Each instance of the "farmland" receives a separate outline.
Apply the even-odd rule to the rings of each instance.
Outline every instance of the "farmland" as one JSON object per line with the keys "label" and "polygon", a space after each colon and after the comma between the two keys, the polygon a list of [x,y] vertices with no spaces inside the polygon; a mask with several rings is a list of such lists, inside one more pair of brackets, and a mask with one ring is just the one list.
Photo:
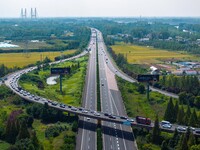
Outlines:
{"label": "farmland", "polygon": [[127,44],[121,43],[117,43],[116,45],[112,46],[112,48],[117,54],[120,53],[124,54],[124,56],[127,56],[127,59],[129,63],[136,64],[145,64],[160,63],[165,60],[173,59],[184,60],[198,60],[199,58],[192,55],[180,52],[175,52],[164,50],[159,49],[155,49],[151,47],[138,46],[134,45]]}
{"label": "farmland", "polygon": [[[32,53],[12,53],[0,54],[0,64],[3,64],[8,67],[13,67],[15,66],[20,67],[27,66],[25,65],[36,63],[37,61],[41,61],[42,58],[42,60],[46,57],[50,58],[51,60],[55,60],[53,59],[57,56],[60,56],[61,54],[61,52],[34,52]],[[63,54],[71,54],[75,52],[77,50],[67,50],[69,51],[64,51]]]}

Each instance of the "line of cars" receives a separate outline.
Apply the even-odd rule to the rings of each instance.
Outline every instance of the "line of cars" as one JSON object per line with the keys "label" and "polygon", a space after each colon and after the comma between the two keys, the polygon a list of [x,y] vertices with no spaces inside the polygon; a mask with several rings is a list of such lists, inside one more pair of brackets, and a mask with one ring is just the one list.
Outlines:
{"label": "line of cars", "polygon": [[[142,116],[137,116],[135,119],[126,117],[127,116],[119,116],[107,113],[99,112],[91,110],[86,109],[81,107],[79,108],[74,107],[69,105],[66,105],[62,103],[58,103],[58,102],[47,99],[30,93],[28,91],[24,90],[18,85],[18,81],[21,75],[29,72],[33,70],[34,70],[34,68],[30,68],[25,70],[18,72],[20,73],[16,73],[10,81],[10,86],[12,89],[23,97],[24,97],[32,101],[36,101],[43,104],[45,103],[49,103],[48,104],[56,107],[59,108],[59,107],[66,110],[70,109],[75,112],[78,111],[83,114],[94,115],[92,116],[103,117],[107,117],[111,119],[119,119],[130,122],[135,122],[139,124],[150,125],[151,125],[151,121],[150,118],[140,117]],[[172,128],[172,124],[168,121],[161,121],[160,124],[161,127],[165,129],[170,129]],[[178,132],[186,132],[188,127],[181,126],[177,126],[176,128]],[[196,134],[200,135],[200,129],[196,129],[192,127],[189,127],[191,131],[192,131]],[[86,120],[90,120],[89,116]]]}
{"label": "line of cars", "polygon": [[[134,120],[130,118],[128,118],[124,116],[118,116],[111,114],[99,112],[83,108],[82,107],[78,108],[68,105],[61,103],[56,102],[58,101],[53,101],[36,95],[32,94],[29,92],[23,89],[18,85],[18,81],[21,75],[29,72],[35,69],[33,68],[29,68],[14,75],[12,79],[11,79],[9,83],[10,83],[10,87],[17,93],[21,96],[29,100],[44,104],[44,103],[48,103],[48,104],[56,107],[59,108],[59,107],[62,108],[66,110],[70,109],[75,112],[78,111],[81,113],[91,115],[89,114],[93,114],[93,116],[106,116],[111,119],[126,119],[127,121],[134,122]],[[89,120],[90,120],[90,118],[86,119]]]}
{"label": "line of cars", "polygon": [[[189,128],[191,132],[195,133],[196,134],[200,135],[200,129],[197,129],[193,127],[181,126],[177,126],[174,128],[176,128],[178,132],[186,132],[188,129]],[[167,129],[171,129],[172,128],[172,124],[168,121],[163,120],[163,121],[160,122],[160,126],[163,128]]]}

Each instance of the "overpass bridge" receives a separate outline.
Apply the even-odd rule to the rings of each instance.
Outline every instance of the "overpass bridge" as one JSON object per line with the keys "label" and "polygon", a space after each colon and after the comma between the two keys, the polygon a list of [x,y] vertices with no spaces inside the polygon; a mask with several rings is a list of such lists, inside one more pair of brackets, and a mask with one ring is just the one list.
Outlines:
{"label": "overpass bridge", "polygon": [[[87,120],[89,123],[90,118],[96,119],[100,122],[102,121],[106,121],[134,127],[143,128],[149,130],[153,129],[154,125],[154,121],[153,123],[152,121],[150,125],[146,125],[137,123],[135,118],[131,118],[123,116],[119,116],[114,114],[109,114],[102,112],[100,112],[83,108],[81,107],[76,107],[69,105],[64,104],[48,99],[32,94],[20,88],[18,84],[18,80],[20,79],[20,76],[36,69],[38,67],[29,67],[31,68],[24,69],[14,73],[7,76],[7,80],[5,82],[6,86],[8,86],[11,90],[22,98],[30,102],[33,102],[43,104],[47,103],[49,107],[51,107],[65,112],[72,113],[76,115],[87,117],[89,119]],[[175,124],[174,123],[170,129],[166,128],[163,128],[161,125],[160,128],[161,130],[167,132],[174,132],[175,130],[179,125]],[[200,136],[200,134],[196,133],[194,129],[193,133],[197,136]],[[67,59],[64,61],[69,60],[77,58],[77,56],[69,59]],[[79,57],[85,55],[86,53],[85,51],[83,54],[79,55]],[[58,63],[60,62],[54,62],[54,64]],[[179,131],[182,132],[186,132],[184,131]]]}

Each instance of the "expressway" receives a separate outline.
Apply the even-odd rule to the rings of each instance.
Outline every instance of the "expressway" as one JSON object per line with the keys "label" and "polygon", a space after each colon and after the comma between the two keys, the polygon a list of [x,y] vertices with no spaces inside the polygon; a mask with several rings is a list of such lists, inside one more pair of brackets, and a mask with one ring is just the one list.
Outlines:
{"label": "expressway", "polygon": [[[114,114],[127,117],[124,105],[121,96],[121,94],[117,86],[117,83],[115,79],[115,75],[108,67],[106,63],[106,56],[104,46],[103,38],[101,32],[97,31],[97,37],[99,64],[99,73],[100,83],[101,103],[101,108],[104,113],[110,114]],[[102,122],[103,146],[104,150],[110,149],[111,150],[130,150],[130,149],[134,150],[138,149],[134,137],[131,127],[127,126],[122,126],[124,125],[103,121]],[[110,116],[110,118],[115,118],[115,116]]]}
{"label": "expressway", "polygon": [[[116,75],[129,82],[134,83],[132,82],[137,82],[137,80],[132,78],[120,70],[115,63],[114,63],[107,50],[105,43],[102,40],[103,44],[102,42],[103,53],[105,54],[106,62],[107,65],[112,72]],[[155,87],[150,86],[150,90],[155,91],[170,97],[177,98],[178,98],[178,94],[177,96],[176,94],[161,90],[162,89],[153,88]]]}
{"label": "expressway", "polygon": [[[128,118],[130,117],[124,118],[121,114],[117,115],[115,113],[117,112],[113,111],[112,112],[114,113],[109,114],[105,112],[96,112],[93,110],[80,107],[79,108],[72,106],[64,104],[48,99],[32,94],[25,90],[20,88],[18,84],[18,81],[21,75],[29,72],[35,69],[36,69],[36,67],[32,67],[30,68],[24,69],[9,75],[7,80],[5,81],[5,85],[9,87],[12,91],[21,97],[25,100],[38,103],[43,104],[47,103],[49,106],[59,110],[75,114],[80,116],[84,116],[84,117],[96,119],[108,122],[112,122],[117,124],[121,124],[125,126],[128,125],[123,123],[127,122],[127,120],[129,120],[128,123],[129,122],[128,126],[138,127],[141,128],[145,128],[149,130],[150,130],[153,128],[154,124],[153,122],[149,125],[140,124],[135,121],[135,118]],[[174,132],[174,130],[178,127],[180,127],[180,125],[175,124],[174,123],[170,129],[161,127],[162,132],[163,131],[170,132]],[[196,129],[192,132],[196,135],[200,136],[200,133],[195,132],[200,130],[200,129]],[[108,130],[113,130],[113,127],[111,126],[106,128],[110,129]],[[91,122],[90,122],[90,124],[95,124]],[[105,134],[111,134],[106,132]],[[114,99],[112,101],[114,104]],[[86,128],[89,130],[90,130],[90,128]]]}
{"label": "expressway", "polygon": [[[86,108],[87,109],[96,111],[97,109],[97,97],[96,92],[97,94],[96,86],[97,88],[96,79],[96,31],[93,29],[91,29],[92,33],[90,42],[88,48],[90,50],[89,63],[87,68],[87,72],[85,84],[83,99],[82,107]],[[88,117],[79,117],[79,126],[77,139],[76,150],[96,150],[97,141],[97,137],[96,132],[97,123],[96,119],[92,119]],[[96,114],[96,112],[93,113]]]}
{"label": "expressway", "polygon": [[[114,75],[123,75],[123,78],[128,78],[133,80],[114,68],[109,59],[107,55],[104,42],[101,33],[97,30],[98,34],[98,49],[100,76],[100,82],[101,102],[102,112],[96,112],[96,74],[96,54],[96,45],[96,38],[92,36],[89,46],[91,50],[90,60],[89,60],[86,85],[83,101],[82,107],[78,108],[68,105],[64,104],[32,94],[25,90],[20,88],[18,84],[18,80],[20,79],[20,76],[33,70],[38,67],[32,67],[17,71],[6,76],[7,80],[5,81],[5,85],[9,87],[12,91],[27,101],[39,103],[43,104],[47,103],[50,107],[82,116],[82,130],[80,133],[80,139],[82,139],[78,141],[82,144],[77,143],[77,147],[80,145],[81,149],[96,149],[96,120],[102,120],[103,139],[104,145],[103,149],[137,149],[132,132],[130,126],[142,128],[146,128],[150,130],[153,128],[154,124],[146,125],[137,123],[134,118],[127,118],[125,110],[120,93],[117,87],[116,81]],[[60,61],[53,62],[49,64],[56,64],[65,61],[74,59],[82,56],[88,53],[85,50],[84,52],[76,56]],[[168,132],[173,132],[180,125],[173,124],[171,128],[163,128],[161,125],[161,130]],[[200,136],[200,133],[196,133],[200,129],[194,129],[193,133]],[[181,132],[186,132],[184,131],[178,131]]]}

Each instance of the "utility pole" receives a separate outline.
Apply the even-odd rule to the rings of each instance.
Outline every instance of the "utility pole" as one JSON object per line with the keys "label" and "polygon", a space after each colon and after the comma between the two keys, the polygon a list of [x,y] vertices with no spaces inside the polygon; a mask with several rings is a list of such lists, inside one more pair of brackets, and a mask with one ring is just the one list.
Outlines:
{"label": "utility pole", "polygon": [[62,95],[62,74],[60,74],[60,92]]}
{"label": "utility pole", "polygon": [[146,90],[147,94],[147,99],[149,102],[149,82],[147,82],[147,92]]}

